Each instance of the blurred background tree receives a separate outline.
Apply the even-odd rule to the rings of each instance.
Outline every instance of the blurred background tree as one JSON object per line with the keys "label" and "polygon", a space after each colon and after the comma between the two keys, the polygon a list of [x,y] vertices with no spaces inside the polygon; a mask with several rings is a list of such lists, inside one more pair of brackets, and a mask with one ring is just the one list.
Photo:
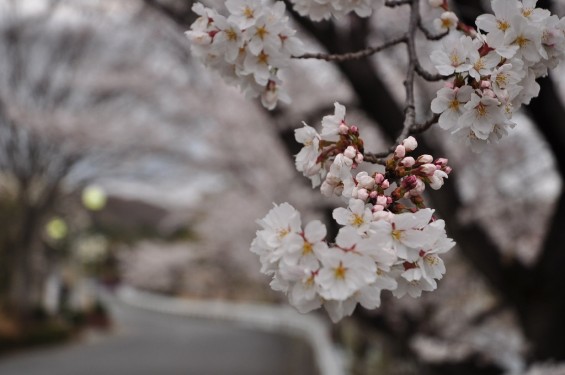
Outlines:
{"label": "blurred background tree", "polygon": [[[68,201],[80,201],[80,191],[93,181],[114,180],[146,182],[156,182],[185,168],[188,155],[176,131],[190,114],[184,109],[183,99],[188,78],[182,67],[187,61],[183,49],[173,43],[181,43],[178,37],[161,38],[174,31],[165,24],[158,30],[132,25],[125,30],[107,17],[94,13],[87,17],[82,14],[86,9],[68,7],[62,10],[59,2],[46,3],[28,12],[25,4],[4,3],[0,34],[0,52],[5,59],[0,74],[0,199],[2,220],[0,257],[1,277],[0,304],[25,321],[40,304],[48,275],[53,270],[46,241],[46,225],[53,215],[67,215],[71,223],[76,218],[77,207]],[[166,171],[159,165],[167,165]]]}

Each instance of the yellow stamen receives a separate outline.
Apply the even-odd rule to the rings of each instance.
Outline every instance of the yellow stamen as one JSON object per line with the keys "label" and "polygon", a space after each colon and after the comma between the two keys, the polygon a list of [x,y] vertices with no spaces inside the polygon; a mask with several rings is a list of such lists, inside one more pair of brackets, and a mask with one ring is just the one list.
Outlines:
{"label": "yellow stamen", "polygon": [[498,29],[504,32],[505,31],[510,28],[510,24],[509,23],[505,21],[497,20],[497,25]]}
{"label": "yellow stamen", "polygon": [[261,26],[256,29],[256,35],[262,40],[263,40],[265,36],[269,33],[265,27],[266,26]]}
{"label": "yellow stamen", "polygon": [[345,273],[346,275],[347,268],[343,267],[343,263],[342,265],[341,261],[338,267],[334,269],[334,275],[336,279],[342,279],[342,281],[345,277]]}
{"label": "yellow stamen", "polygon": [[359,227],[363,224],[364,224],[364,218],[356,214],[353,214],[353,218],[351,224],[352,226]]}
{"label": "yellow stamen", "polygon": [[236,41],[237,39],[237,34],[233,29],[229,29],[225,31],[225,32],[229,41]]}
{"label": "yellow stamen", "polygon": [[309,254],[313,252],[313,248],[312,244],[306,241],[305,241],[303,245],[303,249],[302,254],[305,255]]}
{"label": "yellow stamen", "polygon": [[458,111],[459,109],[460,103],[456,98],[449,103],[449,108],[453,110]]}
{"label": "yellow stamen", "polygon": [[474,67],[474,69],[477,71],[479,71],[485,67],[485,65],[483,59],[484,58],[480,58],[475,62]]}
{"label": "yellow stamen", "polygon": [[487,114],[487,110],[486,106],[483,103],[479,103],[477,107],[476,106],[477,113],[481,118]]}
{"label": "yellow stamen", "polygon": [[434,255],[426,255],[424,258],[424,259],[429,265],[434,266],[438,264],[439,263],[439,259]]}
{"label": "yellow stamen", "polygon": [[503,88],[506,86],[507,82],[507,75],[505,74],[498,74],[495,80],[499,87]]}
{"label": "yellow stamen", "polygon": [[312,275],[307,279],[305,284],[310,287],[314,285],[314,275]]}
{"label": "yellow stamen", "polygon": [[277,236],[279,240],[283,239],[284,237],[290,233],[290,229],[288,228],[282,228],[284,229],[280,229],[277,233]]}
{"label": "yellow stamen", "polygon": [[450,55],[450,59],[452,66],[456,66],[460,65],[460,63],[459,56],[454,52]]}
{"label": "yellow stamen", "polygon": [[268,63],[269,55],[267,54],[263,51],[261,51],[261,53],[257,56],[258,60],[259,63],[263,64],[268,65]]}
{"label": "yellow stamen", "polygon": [[452,20],[448,19],[441,19],[442,25],[442,27],[448,29],[453,26],[453,24]]}
{"label": "yellow stamen", "polygon": [[522,35],[521,35],[516,38],[516,40],[512,43],[515,44],[516,44],[521,48],[525,47],[530,41],[530,40],[526,38]]}
{"label": "yellow stamen", "polygon": [[250,7],[245,7],[244,12],[243,10],[243,15],[248,19],[250,19],[254,17],[254,13],[253,9],[249,8]]}

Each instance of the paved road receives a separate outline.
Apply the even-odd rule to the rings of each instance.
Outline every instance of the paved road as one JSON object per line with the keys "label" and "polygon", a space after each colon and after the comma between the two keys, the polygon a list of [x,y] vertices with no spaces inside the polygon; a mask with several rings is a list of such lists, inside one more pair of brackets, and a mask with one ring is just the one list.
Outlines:
{"label": "paved road", "polygon": [[212,320],[187,318],[146,311],[124,305],[113,300],[110,307],[117,327],[112,334],[74,344],[22,353],[0,358],[0,375],[192,375],[316,375],[310,348],[299,339],[239,327],[233,323]]}

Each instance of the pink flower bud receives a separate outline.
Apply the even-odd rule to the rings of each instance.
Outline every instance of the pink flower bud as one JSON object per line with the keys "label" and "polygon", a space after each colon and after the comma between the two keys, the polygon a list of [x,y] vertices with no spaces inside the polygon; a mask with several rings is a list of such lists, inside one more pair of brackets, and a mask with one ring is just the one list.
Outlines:
{"label": "pink flower bud", "polygon": [[417,160],[418,163],[421,164],[426,164],[431,163],[433,162],[433,158],[432,156],[427,154],[422,154],[424,155],[419,156]]}
{"label": "pink flower bud", "polygon": [[383,175],[379,173],[377,173],[374,178],[376,183],[380,185],[385,179],[384,175]]}
{"label": "pink flower bud", "polygon": [[388,205],[392,204],[393,200],[392,201],[392,197],[387,197],[387,203]]}
{"label": "pink flower bud", "polygon": [[373,213],[376,213],[384,210],[384,207],[381,205],[374,205],[372,209]]}
{"label": "pink flower bud", "polygon": [[402,159],[400,163],[404,166],[408,168],[412,167],[415,163],[415,161],[413,157],[406,157]]}
{"label": "pink flower bud", "polygon": [[492,86],[491,85],[490,81],[486,80],[482,80],[484,81],[481,81],[480,86],[483,89],[488,89]]}
{"label": "pink flower bud", "polygon": [[348,146],[344,152],[343,151],[343,155],[349,159],[353,160],[356,157],[357,151],[353,146]]}
{"label": "pink flower bud", "polygon": [[382,188],[386,190],[387,189],[391,186],[390,185],[389,181],[385,179],[380,185]]}
{"label": "pink flower bud", "polygon": [[380,196],[378,196],[376,202],[377,205],[386,206],[387,204],[387,197],[382,195]]}
{"label": "pink flower bud", "polygon": [[420,179],[418,179],[417,182],[416,186],[409,192],[410,196],[417,196],[422,194],[425,189],[425,183]]}
{"label": "pink flower bud", "polygon": [[[401,180],[401,185],[404,189],[409,190],[410,190],[416,187],[418,178],[417,177],[413,175],[409,175]],[[434,169],[435,171],[435,166]]]}
{"label": "pink flower bud", "polygon": [[437,166],[443,167],[447,166],[448,162],[448,159],[444,158],[439,158],[433,163]]}
{"label": "pink flower bud", "polygon": [[358,197],[358,189],[359,188],[356,187],[352,188],[351,193],[351,197],[357,199]]}
{"label": "pink flower bud", "polygon": [[370,198],[373,199],[377,198],[378,197],[378,193],[376,191],[372,191],[369,195]]}
{"label": "pink flower bud", "polygon": [[418,144],[415,138],[411,136],[410,136],[403,141],[402,144],[407,152],[410,152],[416,149],[418,145]]}
{"label": "pink flower bud", "polygon": [[350,127],[351,132],[354,133],[358,133],[358,131],[359,131],[357,126],[354,125]]}
{"label": "pink flower bud", "polygon": [[341,123],[339,126],[339,134],[340,134],[344,135],[348,133],[349,129],[344,123]]}
{"label": "pink flower bud", "polygon": [[375,183],[374,179],[369,176],[364,172],[362,172],[358,174],[356,178],[359,186],[366,189],[371,189],[374,187]]}
{"label": "pink flower bud", "polygon": [[445,173],[449,175],[452,171],[452,168],[450,166],[446,166],[443,170]]}
{"label": "pink flower bud", "polygon": [[427,176],[432,176],[435,172],[437,169],[437,167],[433,164],[431,164],[427,163],[429,164],[424,164],[419,167],[419,172]]}
{"label": "pink flower bud", "polygon": [[402,145],[398,145],[395,150],[394,154],[397,159],[403,158],[405,156],[406,150],[404,146]]}
{"label": "pink flower bud", "polygon": [[363,189],[359,189],[358,192],[357,197],[358,195],[358,199],[365,201],[368,199],[369,195],[368,191],[366,189],[362,188]]}
{"label": "pink flower bud", "polygon": [[363,154],[359,153],[358,152],[355,158],[356,163],[361,164],[359,163],[363,162],[364,158]]}

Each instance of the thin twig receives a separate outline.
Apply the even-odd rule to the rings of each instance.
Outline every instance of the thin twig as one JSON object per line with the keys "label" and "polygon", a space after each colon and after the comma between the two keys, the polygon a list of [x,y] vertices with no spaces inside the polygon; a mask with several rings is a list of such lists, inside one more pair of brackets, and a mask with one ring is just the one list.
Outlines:
{"label": "thin twig", "polygon": [[408,63],[406,77],[404,84],[406,97],[404,111],[405,117],[402,130],[395,142],[388,150],[378,153],[364,153],[364,161],[379,164],[386,164],[385,158],[394,151],[398,144],[409,136],[421,133],[429,129],[432,125],[438,121],[439,115],[435,114],[432,118],[422,124],[416,123],[415,94],[415,78],[416,74],[429,81],[436,81],[448,78],[444,76],[432,74],[425,70],[421,65],[418,58],[415,43],[416,33],[421,24],[421,19],[419,9],[419,0],[410,0],[410,8],[411,6],[409,28],[406,37],[406,43],[408,55]]}
{"label": "thin twig", "polygon": [[420,17],[418,6],[419,0],[411,0],[410,20],[407,35],[407,40],[408,64],[405,83],[404,83],[406,96],[405,107],[405,118],[402,131],[397,141],[404,139],[406,134],[410,131],[410,127],[414,124],[416,115],[415,110],[415,100],[414,91],[416,67],[419,65],[415,45],[415,37]]}
{"label": "thin twig", "polygon": [[306,53],[302,55],[298,56],[293,56],[293,58],[300,59],[316,59],[328,61],[342,62],[348,60],[359,59],[370,56],[381,51],[399,44],[407,42],[407,33],[401,36],[391,40],[379,46],[366,48],[366,49],[354,52],[341,54],[310,53]]}
{"label": "thin twig", "polygon": [[411,2],[411,0],[386,0],[385,2],[385,6],[393,8],[398,6],[405,5],[409,5]]}
{"label": "thin twig", "polygon": [[440,80],[445,80],[453,76],[454,74],[446,76],[444,75],[431,73],[424,69],[418,61],[415,66],[415,70],[417,74],[427,81],[431,82],[442,81]]}

